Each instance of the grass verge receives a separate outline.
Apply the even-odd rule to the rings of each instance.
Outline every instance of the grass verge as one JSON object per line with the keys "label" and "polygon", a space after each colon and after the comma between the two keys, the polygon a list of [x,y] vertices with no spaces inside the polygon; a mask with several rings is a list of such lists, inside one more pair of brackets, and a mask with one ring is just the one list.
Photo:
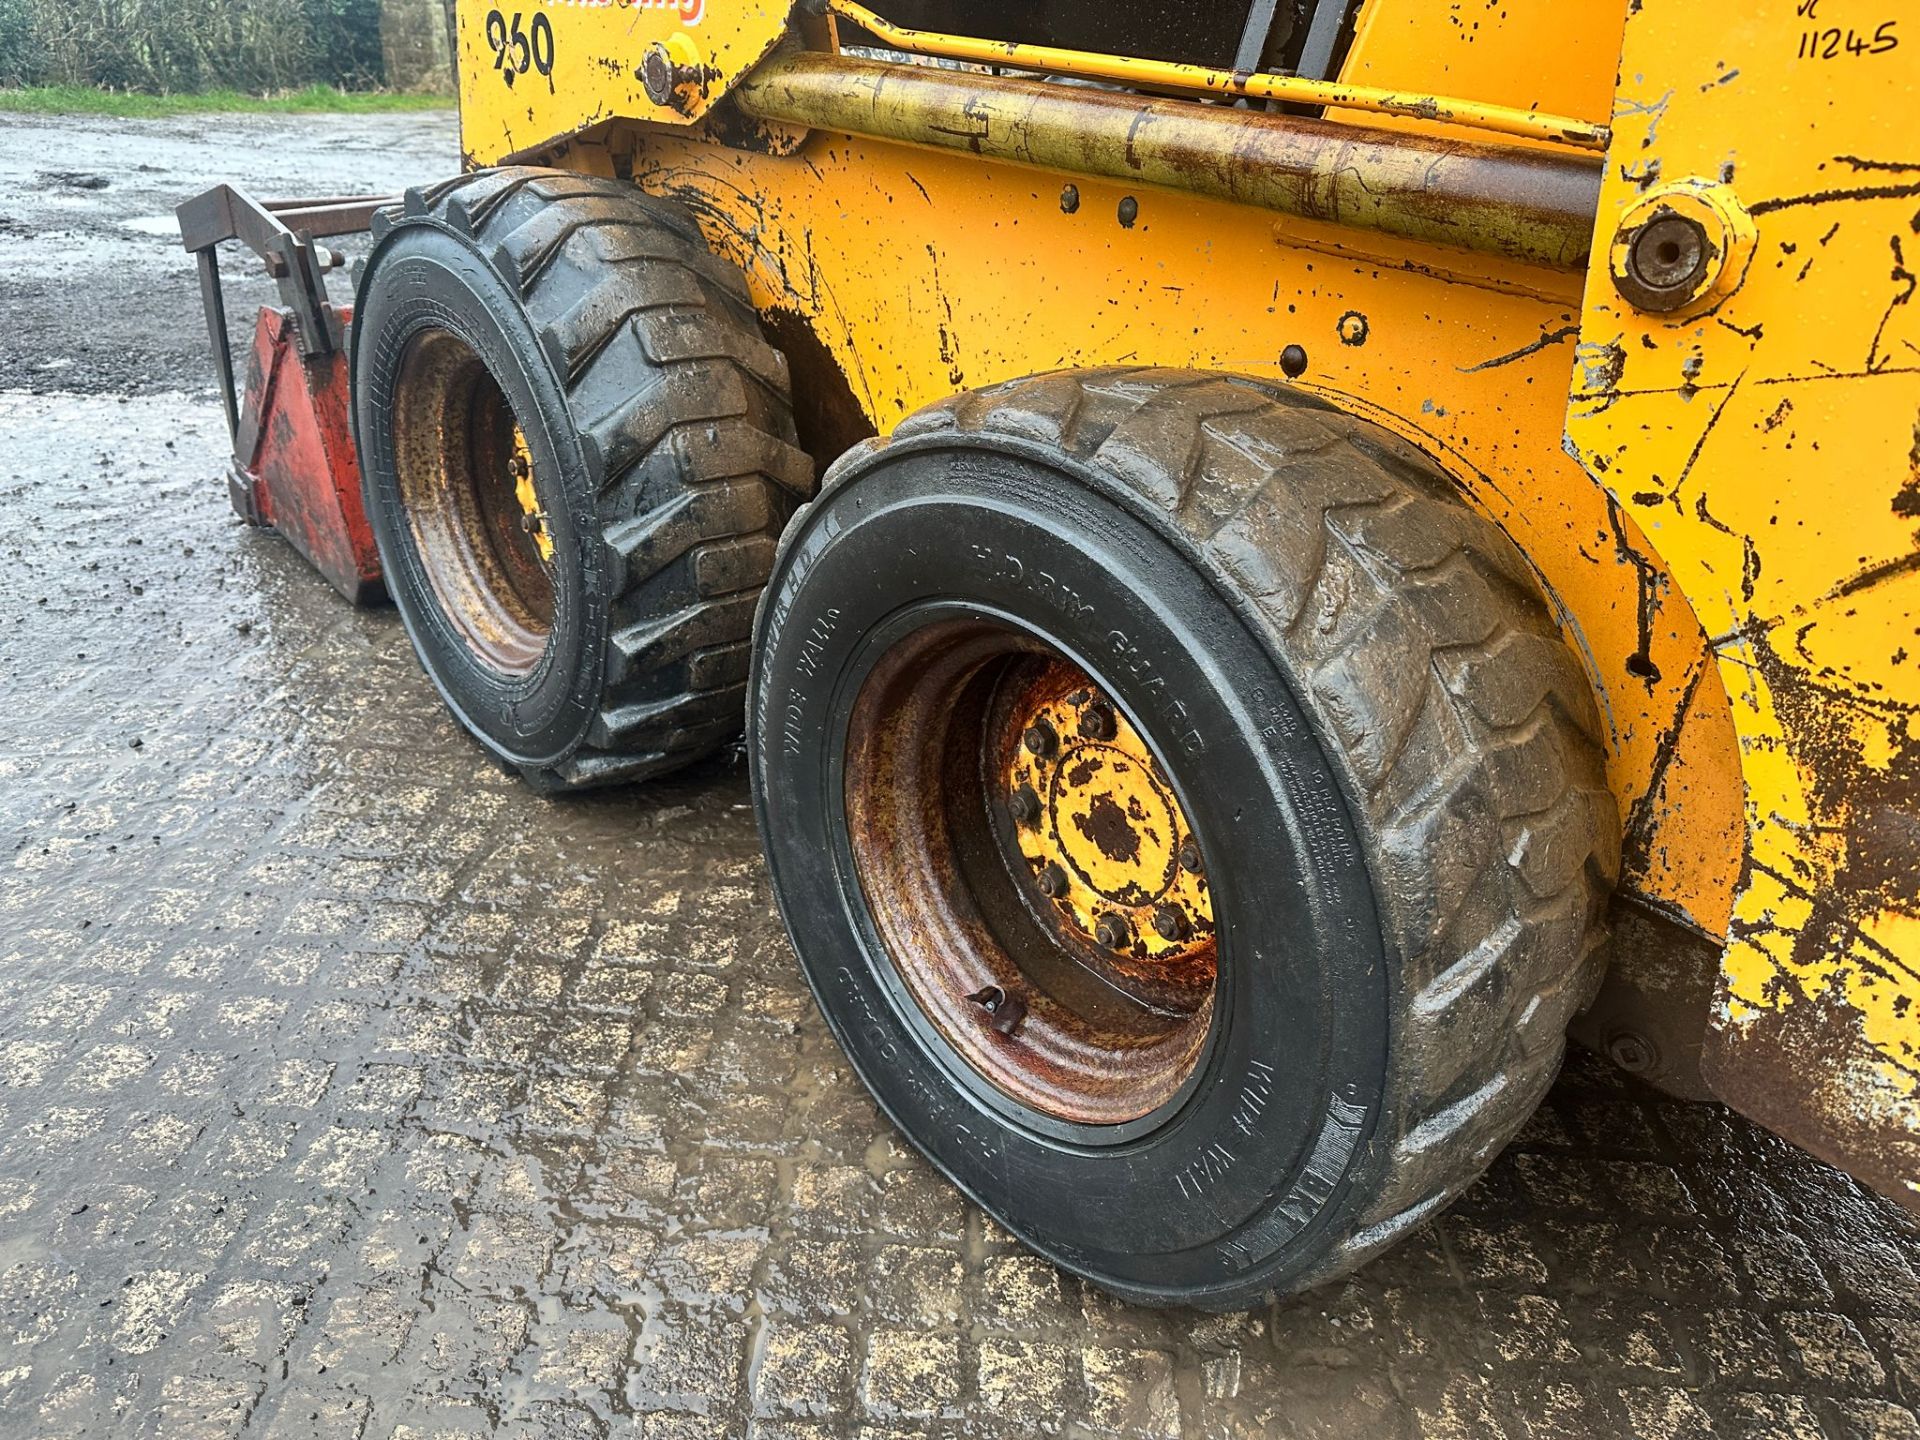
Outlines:
{"label": "grass verge", "polygon": [[122,118],[151,118],[206,113],[383,113],[451,108],[455,102],[451,96],[380,92],[346,92],[318,85],[276,96],[259,97],[228,90],[166,95],[104,91],[82,86],[52,86],[0,90],[0,113],[80,114]]}

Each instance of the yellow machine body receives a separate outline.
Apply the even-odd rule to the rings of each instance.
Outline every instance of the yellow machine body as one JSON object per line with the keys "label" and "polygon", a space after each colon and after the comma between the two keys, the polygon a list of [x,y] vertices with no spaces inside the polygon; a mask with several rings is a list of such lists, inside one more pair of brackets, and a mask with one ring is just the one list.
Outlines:
{"label": "yellow machine body", "polygon": [[[1567,416],[1569,448],[1639,524],[1705,628],[1738,745],[1714,764],[1737,767],[1744,796],[1740,871],[1705,1066],[1708,1083],[1729,1102],[1912,1202],[1920,1191],[1920,579],[1920,308],[1913,305],[1920,248],[1920,168],[1893,117],[1912,114],[1920,80],[1920,19],[1860,4],[1770,4],[1713,24],[1677,0],[1646,0],[1627,25],[1614,132]],[[1622,300],[1601,247],[1649,206],[1670,198],[1716,211],[1727,249],[1719,282],[1673,318],[1644,314]]]}
{"label": "yellow machine body", "polygon": [[[1920,556],[1920,307],[1909,305],[1920,248],[1920,161],[1893,140],[1920,95],[1920,25],[1847,0],[1757,0],[1738,16],[1673,0],[1576,6],[1516,0],[1477,25],[1440,0],[1367,0],[1339,77],[1356,102],[1304,120],[1260,114],[1246,125],[1299,173],[1282,185],[1245,145],[1222,162],[1193,163],[1186,127],[1237,124],[1207,91],[1233,83],[1160,73],[1137,95],[998,78],[976,50],[921,36],[941,66],[855,59],[823,72],[837,42],[831,19],[790,22],[783,6],[703,0],[697,25],[666,6],[535,4],[552,29],[553,83],[505,82],[488,37],[489,0],[460,0],[463,144],[473,164],[529,161],[624,177],[692,208],[713,246],[743,268],[769,331],[791,361],[803,435],[820,459],[950,392],[1045,370],[1135,363],[1241,372],[1296,385],[1398,433],[1434,457],[1537,567],[1598,698],[1627,839],[1621,894],[1701,954],[1704,1083],[1731,1103],[1910,1204],[1920,1205]],[[1715,237],[1706,272],[1678,310],[1641,309],[1622,295],[1623,235],[1671,211]],[[1524,161],[1590,207],[1575,230],[1475,185]],[[642,53],[656,44],[702,79],[665,106],[646,97]],[[1153,107],[1152,127],[1108,146],[1094,122],[1120,103]],[[1411,178],[1400,201],[1345,187],[1355,166]],[[1007,65],[1110,76],[1085,56],[1020,52]],[[893,76],[945,87],[922,107]],[[1089,112],[1085,144],[1072,145],[1073,105]]]}

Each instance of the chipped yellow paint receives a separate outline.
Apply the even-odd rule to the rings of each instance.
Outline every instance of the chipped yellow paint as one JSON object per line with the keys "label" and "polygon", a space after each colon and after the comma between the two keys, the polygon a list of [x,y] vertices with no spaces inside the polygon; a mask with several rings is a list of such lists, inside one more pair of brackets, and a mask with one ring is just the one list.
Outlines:
{"label": "chipped yellow paint", "polygon": [[[1740,794],[1727,701],[1698,623],[1637,524],[1563,452],[1564,399],[1579,318],[1576,276],[1264,213],[1249,207],[818,132],[792,157],[747,153],[666,134],[635,137],[634,179],[695,209],[713,244],[745,270],[752,295],[790,354],[804,410],[828,390],[821,369],[844,373],[848,405],[863,426],[885,432],[906,412],[963,388],[1061,367],[1138,363],[1230,370],[1281,379],[1280,351],[1297,342],[1309,355],[1301,385],[1419,444],[1460,480],[1468,497],[1512,534],[1551,586],[1600,701],[1628,838],[1625,885],[1714,935],[1723,931],[1737,874]],[[624,136],[572,146],[561,163],[609,174]],[[1118,218],[1127,199],[1136,207],[1131,227]]]}
{"label": "chipped yellow paint", "polygon": [[1636,311],[1601,265],[1589,275],[1567,437],[1585,464],[1647,532],[1706,625],[1731,708],[1745,793],[1744,866],[1706,1059],[1709,1080],[1727,1100],[1909,1202],[1920,1200],[1920,708],[1920,606],[1920,307],[1913,304],[1920,157],[1903,150],[1895,118],[1920,102],[1920,26],[1898,6],[1827,0],[1812,14],[1791,0],[1746,5],[1737,20],[1687,0],[1642,0],[1627,21],[1611,164],[1595,236],[1595,254],[1621,255],[1617,234],[1645,214],[1650,191],[1725,196],[1751,219],[1750,256],[1733,260],[1729,280],[1675,316]]}
{"label": "chipped yellow paint", "polygon": [[[1633,305],[1635,277],[1642,250],[1648,249],[1658,232],[1652,229],[1676,221],[1693,226],[1704,242],[1705,255],[1697,270],[1677,286],[1678,294],[1655,308],[1675,319],[1693,318],[1717,306],[1744,282],[1756,245],[1757,227],[1731,187],[1691,176],[1675,182],[1658,184],[1641,194],[1614,221],[1614,234],[1605,251],[1607,269],[1616,290]],[[1679,257],[1679,247],[1671,239],[1650,248],[1656,262],[1663,252],[1670,263]]]}
{"label": "chipped yellow paint", "polygon": [[[1129,363],[1183,365],[1281,377],[1279,352],[1295,343],[1310,357],[1300,384],[1402,434],[1459,477],[1467,496],[1513,535],[1551,586],[1601,703],[1627,836],[1624,886],[1713,935],[1724,932],[1738,870],[1741,796],[1726,698],[1693,612],[1635,521],[1562,451],[1563,398],[1579,321],[1579,275],[1188,194],[823,131],[794,133],[775,153],[714,142],[719,136],[616,123],[585,128],[570,121],[543,130],[523,124],[479,156],[525,155],[603,175],[625,174],[692,207],[715,246],[739,264],[794,368],[803,411],[832,412],[808,438],[823,454],[958,388],[1058,367]],[[1577,55],[1605,55],[1601,79],[1547,69],[1530,95],[1510,87],[1485,99],[1606,119],[1591,91],[1612,81],[1604,30],[1620,18],[1572,21],[1546,0],[1513,0],[1504,43],[1580,36]],[[585,116],[638,115],[617,90],[576,97]],[[1436,88],[1449,74],[1406,50],[1404,88]],[[1442,0],[1410,0],[1431,33],[1450,23]],[[1396,79],[1372,62],[1341,77],[1391,87]],[[1349,119],[1433,129],[1427,122],[1331,111]]]}
{"label": "chipped yellow paint", "polygon": [[[1054,866],[1065,887],[1052,901],[1084,939],[1096,944],[1101,917],[1116,917],[1124,923],[1131,952],[1150,962],[1184,956],[1212,944],[1214,929],[1210,892],[1190,825],[1170,783],[1132,722],[1080,676],[1038,691],[1030,710],[1011,722],[1020,733],[1039,727],[1053,741],[1038,753],[1024,744],[1012,746],[1002,781],[1009,798],[1028,790],[1038,807],[1016,830],[1022,856],[1036,876]],[[1154,924],[1164,910],[1176,927],[1164,935]]]}
{"label": "chipped yellow paint", "polygon": [[[786,32],[787,5],[712,0],[456,0],[456,24],[462,149],[474,163],[494,164],[619,115],[677,127],[697,122],[741,75],[762,59]],[[676,81],[664,104],[650,100],[642,73],[649,51],[658,46]]]}

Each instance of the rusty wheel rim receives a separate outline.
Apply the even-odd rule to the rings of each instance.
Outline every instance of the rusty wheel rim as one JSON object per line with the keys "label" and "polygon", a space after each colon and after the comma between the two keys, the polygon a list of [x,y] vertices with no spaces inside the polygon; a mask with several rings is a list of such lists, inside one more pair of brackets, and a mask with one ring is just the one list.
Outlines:
{"label": "rusty wheel rim", "polygon": [[511,677],[531,673],[543,657],[554,623],[553,544],[538,491],[539,478],[528,443],[500,387],[471,346],[448,330],[431,330],[413,337],[402,360],[392,423],[398,487],[417,554],[437,604],[475,659]]}
{"label": "rusty wheel rim", "polygon": [[849,844],[859,884],[888,959],[921,1015],[954,1058],[995,1091],[1051,1120],[1077,1126],[1130,1126],[1175,1101],[1195,1074],[1211,1029],[1219,969],[1214,902],[1200,849],[1171,778],[1139,728],[1092,675],[1042,641],[989,620],[934,623],[912,633],[882,655],[859,690],[850,719],[844,783]]}

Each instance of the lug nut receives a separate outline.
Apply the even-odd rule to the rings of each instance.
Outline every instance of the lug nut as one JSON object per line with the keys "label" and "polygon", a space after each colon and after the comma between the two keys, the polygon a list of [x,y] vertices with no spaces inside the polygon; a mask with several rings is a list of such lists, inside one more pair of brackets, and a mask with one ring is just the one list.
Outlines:
{"label": "lug nut", "polygon": [[1200,849],[1194,840],[1188,839],[1181,845],[1178,858],[1181,867],[1191,873],[1198,875],[1204,873],[1204,865]]}
{"label": "lug nut", "polygon": [[1060,865],[1051,862],[1044,866],[1038,877],[1038,884],[1043,894],[1051,898],[1060,898],[1067,893],[1069,883],[1067,874]]}
{"label": "lug nut", "polygon": [[1174,905],[1164,905],[1157,908],[1153,917],[1153,929],[1164,941],[1177,942],[1185,939],[1189,932],[1187,917],[1179,907]]}
{"label": "lug nut", "polygon": [[1109,912],[1101,915],[1095,925],[1095,935],[1100,944],[1109,949],[1120,949],[1127,945],[1131,939],[1129,928],[1125,920],[1119,915]]}
{"label": "lug nut", "polygon": [[1058,742],[1057,736],[1051,725],[1043,719],[1032,724],[1023,734],[1023,744],[1026,750],[1037,759],[1044,761],[1052,756],[1057,748]]}
{"label": "lug nut", "polygon": [[1017,823],[1024,826],[1030,826],[1039,820],[1041,812],[1040,799],[1032,786],[1024,784],[1013,792],[1008,802],[1009,812]]}
{"label": "lug nut", "polygon": [[1085,738],[1102,741],[1111,740],[1116,732],[1116,722],[1112,710],[1104,705],[1092,705],[1083,712],[1078,723],[1078,733]]}

